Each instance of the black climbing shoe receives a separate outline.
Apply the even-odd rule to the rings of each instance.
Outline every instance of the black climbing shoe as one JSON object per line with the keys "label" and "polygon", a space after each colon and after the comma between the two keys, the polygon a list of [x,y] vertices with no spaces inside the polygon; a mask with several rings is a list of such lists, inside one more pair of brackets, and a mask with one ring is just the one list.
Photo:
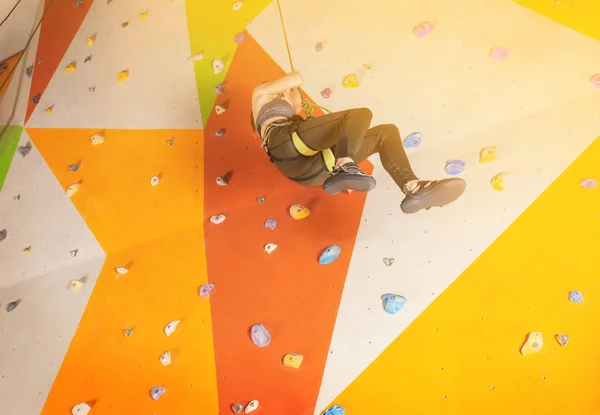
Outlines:
{"label": "black climbing shoe", "polygon": [[413,192],[405,189],[406,196],[401,205],[401,210],[408,214],[415,213],[423,209],[429,209],[435,206],[441,207],[453,202],[459,198],[464,192],[466,188],[466,183],[463,179],[457,178],[451,178],[438,181],[419,181]]}
{"label": "black climbing shoe", "polygon": [[323,188],[327,194],[335,195],[344,190],[351,190],[361,192],[367,192],[375,188],[376,184],[376,180],[364,172],[354,163],[348,163],[343,166],[339,167],[332,171],[330,176],[324,181]]}

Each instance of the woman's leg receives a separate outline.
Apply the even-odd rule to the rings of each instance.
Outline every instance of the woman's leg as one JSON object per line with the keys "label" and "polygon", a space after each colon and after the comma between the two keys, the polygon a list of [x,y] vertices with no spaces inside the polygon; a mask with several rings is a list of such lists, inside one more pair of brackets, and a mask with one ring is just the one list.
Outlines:
{"label": "woman's leg", "polygon": [[442,206],[451,203],[460,197],[466,188],[466,182],[459,178],[451,178],[438,181],[422,181],[418,179],[413,171],[405,151],[398,128],[394,125],[381,125],[367,131],[362,147],[356,152],[356,162],[360,163],[374,153],[379,153],[383,166],[406,196],[400,205],[404,213],[415,213],[423,209],[428,209],[434,206]]}

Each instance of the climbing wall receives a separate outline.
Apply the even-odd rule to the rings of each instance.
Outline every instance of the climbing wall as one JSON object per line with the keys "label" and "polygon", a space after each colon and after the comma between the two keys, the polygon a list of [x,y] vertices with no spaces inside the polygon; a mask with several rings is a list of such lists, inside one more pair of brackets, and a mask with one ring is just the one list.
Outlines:
{"label": "climbing wall", "polygon": [[[595,363],[598,359],[594,325],[600,316],[596,276],[600,267],[592,251],[599,234],[600,74],[600,10],[594,1],[478,1],[370,2],[349,7],[340,0],[214,2],[173,0],[42,0],[30,33],[29,47],[8,61],[13,77],[0,92],[0,232],[0,384],[1,414],[222,414],[254,411],[259,414],[335,415],[389,412],[390,402],[401,402],[403,414],[596,413]],[[292,65],[304,75],[306,96],[333,111],[366,106],[374,112],[373,124],[396,123],[416,174],[425,180],[456,176],[467,180],[467,193],[453,205],[412,215],[400,213],[402,195],[375,155],[361,167],[375,176],[379,185],[372,193],[328,196],[319,188],[305,188],[284,178],[268,160],[249,124],[252,87],[289,71]]]}

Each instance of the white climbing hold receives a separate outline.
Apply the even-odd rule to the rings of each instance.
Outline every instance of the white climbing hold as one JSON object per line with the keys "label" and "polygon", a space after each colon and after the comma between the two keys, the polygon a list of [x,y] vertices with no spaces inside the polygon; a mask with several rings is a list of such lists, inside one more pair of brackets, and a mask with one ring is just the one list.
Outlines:
{"label": "white climbing hold", "polygon": [[174,332],[180,322],[180,320],[174,320],[167,324],[164,330],[166,335],[169,336]]}
{"label": "white climbing hold", "polygon": [[92,409],[89,404],[88,404],[84,402],[76,405],[72,408],[72,412],[71,410],[72,415],[87,415],[91,410]]}
{"label": "white climbing hold", "polygon": [[124,275],[128,273],[128,269],[126,267],[122,266],[118,266],[116,269],[116,272],[119,274]]}
{"label": "white climbing hold", "polygon": [[239,414],[244,408],[242,404],[240,403],[235,403],[231,405],[231,409],[234,414]]}
{"label": "white climbing hold", "polygon": [[223,114],[227,110],[226,106],[220,104],[215,106],[215,111],[217,115],[219,115]]}
{"label": "white climbing hold", "polygon": [[214,73],[217,74],[223,72],[225,66],[222,60],[218,59],[214,60],[213,59],[212,65]]}
{"label": "white climbing hold", "polygon": [[259,401],[257,400],[251,400],[243,411],[247,414],[252,412],[258,409],[259,405]]}
{"label": "white climbing hold", "polygon": [[223,214],[219,214],[221,215],[211,216],[210,218],[210,222],[214,224],[219,224],[223,222],[226,218],[227,217]]}
{"label": "white climbing hold", "polygon": [[232,9],[235,11],[239,11],[242,7],[244,3],[240,1],[237,1],[239,2],[235,2],[232,6]]}
{"label": "white climbing hold", "polygon": [[394,258],[384,257],[383,260],[384,264],[389,267],[395,262],[395,260]]}
{"label": "white climbing hold", "polygon": [[90,140],[93,145],[99,145],[103,143],[105,139],[103,135],[99,134],[92,135]]}
{"label": "white climbing hold", "polygon": [[228,183],[226,179],[220,176],[216,179],[217,184],[221,186],[226,186]]}
{"label": "white climbing hold", "polygon": [[165,367],[171,364],[171,356],[170,351],[166,351],[165,353],[160,356],[160,361],[162,364]]}
{"label": "white climbing hold", "polygon": [[81,185],[78,183],[74,183],[67,188],[66,192],[66,196],[70,198],[79,190]]}
{"label": "white climbing hold", "polygon": [[151,187],[152,186],[157,186],[160,182],[160,177],[158,176],[153,176],[150,180]]}
{"label": "white climbing hold", "polygon": [[274,252],[277,247],[277,244],[271,243],[269,243],[265,245],[264,249],[267,254],[270,254]]}
{"label": "white climbing hold", "polygon": [[197,53],[190,55],[187,59],[188,61],[193,62],[199,61],[203,59],[203,53]]}
{"label": "white climbing hold", "polygon": [[84,283],[79,280],[74,280],[70,282],[68,287],[71,291],[76,292],[80,290],[83,287]]}

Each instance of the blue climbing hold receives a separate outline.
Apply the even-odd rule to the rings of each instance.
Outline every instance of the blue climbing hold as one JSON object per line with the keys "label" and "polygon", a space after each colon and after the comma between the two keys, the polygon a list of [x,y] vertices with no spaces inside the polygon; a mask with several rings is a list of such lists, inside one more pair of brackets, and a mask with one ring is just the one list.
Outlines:
{"label": "blue climbing hold", "polygon": [[345,415],[345,409],[342,407],[336,404],[337,405],[334,405],[325,411],[322,415]]}
{"label": "blue climbing hold", "polygon": [[328,247],[322,254],[319,260],[319,264],[323,264],[324,265],[329,264],[335,261],[339,256],[341,252],[341,247],[336,245],[333,246],[329,247]]}
{"label": "blue climbing hold", "polygon": [[265,227],[269,228],[269,229],[273,230],[276,228],[277,224],[276,220],[274,219],[267,219],[265,223]]}
{"label": "blue climbing hold", "polygon": [[422,134],[418,132],[416,132],[411,134],[404,139],[403,144],[405,148],[417,147],[420,145],[422,138]]}
{"label": "blue climbing hold", "polygon": [[406,302],[407,302],[406,298],[399,295],[393,294],[385,294],[381,297],[382,301],[383,307],[386,312],[390,314],[394,314],[401,310]]}
{"label": "blue climbing hold", "polygon": [[446,162],[445,169],[446,173],[450,175],[454,176],[458,175],[464,171],[466,167],[466,163],[464,161],[455,159],[453,160],[449,160]]}
{"label": "blue climbing hold", "polygon": [[576,290],[569,292],[569,301],[578,303],[582,303],[583,301],[583,297],[580,291]]}

